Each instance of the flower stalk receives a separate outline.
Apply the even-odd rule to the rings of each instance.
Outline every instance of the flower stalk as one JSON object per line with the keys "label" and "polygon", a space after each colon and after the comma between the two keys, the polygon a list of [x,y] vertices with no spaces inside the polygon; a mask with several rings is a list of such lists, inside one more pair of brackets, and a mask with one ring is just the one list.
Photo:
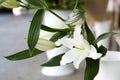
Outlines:
{"label": "flower stalk", "polygon": [[[65,20],[53,11],[50,9],[46,9],[50,12],[62,21],[65,22]],[[73,29],[71,25],[67,24],[66,24],[69,28],[72,32],[73,30]]]}

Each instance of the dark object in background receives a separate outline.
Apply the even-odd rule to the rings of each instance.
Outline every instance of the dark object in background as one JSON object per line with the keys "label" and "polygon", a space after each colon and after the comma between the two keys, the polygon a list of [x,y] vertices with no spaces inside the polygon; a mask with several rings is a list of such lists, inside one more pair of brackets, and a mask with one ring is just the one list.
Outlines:
{"label": "dark object in background", "polygon": [[10,9],[3,7],[0,6],[0,13],[12,13],[12,9]]}
{"label": "dark object in background", "polygon": [[[74,0],[47,0],[47,2],[48,6],[52,9],[65,10],[72,10],[75,4],[76,4]],[[80,4],[76,7],[79,8],[84,9],[84,6],[87,0],[78,0],[78,4]]]}

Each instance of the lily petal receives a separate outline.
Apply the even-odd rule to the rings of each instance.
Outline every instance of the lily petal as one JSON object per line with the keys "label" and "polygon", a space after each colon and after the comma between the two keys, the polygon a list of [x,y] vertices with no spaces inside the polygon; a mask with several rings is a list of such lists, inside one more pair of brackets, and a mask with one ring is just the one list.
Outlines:
{"label": "lily petal", "polygon": [[65,53],[62,57],[61,61],[60,62],[61,65],[67,65],[65,64],[69,63],[73,62],[73,55],[74,57],[73,53],[70,52],[73,50],[69,50],[69,51]]}
{"label": "lily petal", "polygon": [[64,46],[69,48],[72,49],[74,45],[74,40],[70,38],[61,38],[63,39],[59,39],[58,42],[58,43],[63,45]]}
{"label": "lily petal", "polygon": [[77,26],[75,27],[74,36],[73,34],[75,44],[74,44],[76,47],[83,46],[84,42],[83,34],[82,36],[81,33],[81,26]]}
{"label": "lily petal", "polygon": [[92,58],[93,59],[97,59],[101,57],[103,55],[101,53],[97,53],[97,52],[94,46],[92,45],[91,44],[91,49],[90,53],[88,57]]}
{"label": "lily petal", "polygon": [[77,55],[74,59],[73,64],[77,70],[79,68],[80,64],[88,55],[89,54],[83,51],[79,51],[79,55]]}
{"label": "lily petal", "polygon": [[82,60],[86,58],[88,55],[89,54],[83,53],[85,52],[78,49],[72,48],[74,49],[69,50],[68,52],[64,54],[60,63],[61,65],[65,65],[65,64],[73,62],[73,66],[74,65],[76,69],[78,69],[80,64]]}
{"label": "lily petal", "polygon": [[52,42],[46,39],[40,38],[38,41],[37,45],[36,43],[36,48],[40,50],[45,51],[50,50],[56,47],[56,45]]}
{"label": "lily petal", "polygon": [[79,25],[78,24],[75,28],[74,34],[73,37],[74,35],[74,40],[79,42],[79,41],[83,40],[83,36],[81,34],[81,26]]}
{"label": "lily petal", "polygon": [[84,48],[87,50],[85,51],[89,51],[91,47],[88,42],[88,41],[84,39],[83,44],[84,42]]}

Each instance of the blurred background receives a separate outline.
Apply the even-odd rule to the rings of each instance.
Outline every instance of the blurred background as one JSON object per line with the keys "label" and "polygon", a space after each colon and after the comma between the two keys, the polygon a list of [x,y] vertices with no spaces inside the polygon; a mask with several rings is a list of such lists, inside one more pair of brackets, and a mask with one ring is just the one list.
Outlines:
{"label": "blurred background", "polygon": [[[42,67],[39,65],[47,61],[47,58],[45,54],[44,54],[37,56],[34,57],[30,59],[14,62],[6,60],[4,57],[5,56],[15,53],[22,50],[27,49],[27,45],[25,40],[24,39],[27,35],[29,29],[29,25],[31,20],[33,16],[33,11],[23,8],[19,7],[19,8],[10,9],[0,6],[0,80],[83,80],[83,77],[84,67],[85,66],[84,62],[80,65],[82,65],[79,70],[78,70],[73,74],[66,76],[58,77],[54,77],[46,76],[43,74],[41,72]],[[97,38],[100,34],[111,31],[115,31],[119,32],[120,24],[120,1],[118,0],[87,0],[86,3],[85,8],[86,10],[86,18],[89,26]],[[63,11],[67,10],[69,11],[71,10],[74,3],[73,0],[72,1],[62,0],[49,0],[49,6],[54,9],[52,10],[58,10],[55,12],[66,18],[67,18],[69,12],[68,11],[66,15],[62,15],[65,14],[58,11]],[[120,51],[119,44],[120,40],[119,35],[117,35],[105,40],[104,40],[99,43],[99,45],[103,44],[105,46],[110,50]],[[85,4],[84,2],[81,2],[81,5]],[[49,16],[49,14],[46,14],[46,16]],[[50,16],[49,21],[51,20],[52,21]],[[48,24],[46,20],[45,24]]]}

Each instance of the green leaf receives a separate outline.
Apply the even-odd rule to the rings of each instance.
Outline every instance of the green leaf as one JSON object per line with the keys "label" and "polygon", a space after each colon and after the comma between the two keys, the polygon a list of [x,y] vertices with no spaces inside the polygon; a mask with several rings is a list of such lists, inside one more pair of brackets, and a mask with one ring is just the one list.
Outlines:
{"label": "green leaf", "polygon": [[84,15],[85,11],[84,10],[74,9],[76,10],[72,10],[74,11],[69,15],[67,20],[66,21],[65,20],[66,24],[70,24],[78,21],[80,18],[85,19]]}
{"label": "green leaf", "polygon": [[41,65],[42,66],[52,67],[53,66],[59,66],[60,64],[61,59],[64,54],[59,54],[61,55],[58,55],[54,57],[47,62]]}
{"label": "green leaf", "polygon": [[45,0],[26,0],[28,3],[39,8],[43,9],[45,6]]}
{"label": "green leaf", "polygon": [[66,34],[63,32],[56,32],[58,33],[54,34],[50,40],[50,41],[55,42],[59,39],[65,36]]}
{"label": "green leaf", "polygon": [[0,0],[0,4],[6,1],[7,0]]}
{"label": "green leaf", "polygon": [[81,33],[84,37],[86,33],[84,24],[82,24],[81,27],[82,31],[81,29]]}
{"label": "green leaf", "polygon": [[0,2],[1,4],[0,5],[8,8],[16,8],[20,6],[20,3],[18,1],[14,0],[1,0]]}
{"label": "green leaf", "polygon": [[86,21],[82,24],[84,24],[85,32],[86,30],[87,39],[90,44],[92,44],[95,39],[95,38],[92,32],[89,28],[86,22]]}
{"label": "green leaf", "polygon": [[13,61],[17,60],[21,60],[25,59],[30,58],[39,54],[43,53],[44,52],[37,49],[34,49],[33,53],[35,53],[31,56],[30,57],[29,50],[25,50],[12,55],[4,57],[7,58],[9,60],[13,60]]}
{"label": "green leaf", "polygon": [[102,45],[98,48],[97,52],[102,54],[102,58],[103,57],[105,56],[107,52],[107,48],[106,48]]}
{"label": "green leaf", "polygon": [[56,32],[61,31],[66,32],[70,31],[68,28],[64,29],[58,29],[49,27],[45,25],[42,25],[41,29],[49,32]]}
{"label": "green leaf", "polygon": [[93,43],[93,44],[97,44],[99,41],[110,37],[116,34],[117,33],[112,32],[109,32],[105,33],[99,36],[98,37]]}
{"label": "green leaf", "polygon": [[100,60],[99,59],[95,60],[91,59],[92,58],[87,58],[86,61],[86,67],[84,76],[84,80],[94,80],[94,78],[97,74],[99,70],[99,64]]}
{"label": "green leaf", "polygon": [[34,16],[31,23],[28,35],[28,39],[27,43],[28,41],[28,45],[31,55],[38,41],[41,27],[42,20],[43,20],[44,11],[45,10],[41,9],[37,11]]}

